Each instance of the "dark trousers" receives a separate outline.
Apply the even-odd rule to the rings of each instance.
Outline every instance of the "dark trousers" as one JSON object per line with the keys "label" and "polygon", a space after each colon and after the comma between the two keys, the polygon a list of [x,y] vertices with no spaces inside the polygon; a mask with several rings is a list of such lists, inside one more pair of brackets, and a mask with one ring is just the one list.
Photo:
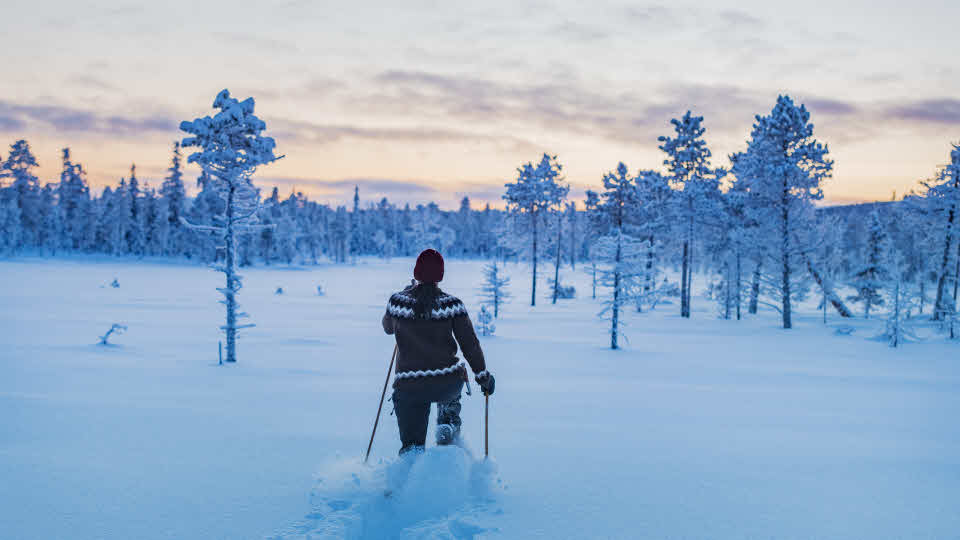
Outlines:
{"label": "dark trousers", "polygon": [[463,381],[457,376],[398,381],[395,383],[392,399],[399,430],[402,446],[400,453],[425,447],[431,403],[437,403],[437,425],[446,424],[453,426],[455,432],[459,433],[461,422],[460,416],[461,408],[460,400]]}

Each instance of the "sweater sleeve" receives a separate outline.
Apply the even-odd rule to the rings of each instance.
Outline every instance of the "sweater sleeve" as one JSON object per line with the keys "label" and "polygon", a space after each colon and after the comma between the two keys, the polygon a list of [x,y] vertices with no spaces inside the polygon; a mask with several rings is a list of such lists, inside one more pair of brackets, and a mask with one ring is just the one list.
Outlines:
{"label": "sweater sleeve", "polygon": [[382,321],[382,325],[385,333],[389,335],[393,335],[395,331],[395,322],[393,318],[388,311],[383,316]]}
{"label": "sweater sleeve", "polygon": [[486,370],[485,359],[478,339],[469,316],[465,313],[453,317],[453,329],[454,335],[466,360],[475,374]]}

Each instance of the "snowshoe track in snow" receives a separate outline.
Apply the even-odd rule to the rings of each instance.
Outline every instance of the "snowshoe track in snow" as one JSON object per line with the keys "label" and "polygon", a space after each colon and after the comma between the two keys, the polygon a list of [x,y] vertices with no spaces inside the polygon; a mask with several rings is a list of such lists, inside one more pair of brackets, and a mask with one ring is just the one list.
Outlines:
{"label": "snowshoe track in snow", "polygon": [[469,539],[498,530],[491,525],[502,511],[498,506],[497,495],[502,488],[495,462],[491,460],[477,460],[468,449],[457,446],[439,446],[369,467],[352,460],[335,461],[322,468],[311,496],[312,510],[304,519],[270,538],[277,540],[310,539],[398,539],[402,538]]}

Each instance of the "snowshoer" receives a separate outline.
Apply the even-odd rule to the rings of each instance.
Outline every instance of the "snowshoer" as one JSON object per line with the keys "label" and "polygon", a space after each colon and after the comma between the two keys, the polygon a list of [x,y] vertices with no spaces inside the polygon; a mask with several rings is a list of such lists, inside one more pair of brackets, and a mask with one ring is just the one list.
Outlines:
{"label": "snowshoer", "polygon": [[487,371],[483,352],[464,304],[458,299],[441,291],[438,286],[444,275],[444,263],[441,253],[429,248],[418,256],[414,270],[414,283],[391,296],[381,323],[385,332],[395,336],[398,349],[392,399],[402,442],[401,455],[411,451],[422,451],[425,445],[431,404],[437,403],[437,418],[436,441],[438,445],[452,444],[458,439],[461,425],[461,390],[467,378],[466,366],[456,358],[458,345],[484,394],[493,394],[495,382],[493,376]]}

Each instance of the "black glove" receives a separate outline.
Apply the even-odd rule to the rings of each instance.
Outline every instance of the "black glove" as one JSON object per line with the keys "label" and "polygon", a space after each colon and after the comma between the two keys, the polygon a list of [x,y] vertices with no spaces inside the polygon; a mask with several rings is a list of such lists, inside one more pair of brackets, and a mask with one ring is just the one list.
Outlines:
{"label": "black glove", "polygon": [[475,380],[480,387],[482,391],[485,395],[491,395],[494,393],[495,385],[495,380],[492,374],[487,371],[485,371],[475,376]]}

